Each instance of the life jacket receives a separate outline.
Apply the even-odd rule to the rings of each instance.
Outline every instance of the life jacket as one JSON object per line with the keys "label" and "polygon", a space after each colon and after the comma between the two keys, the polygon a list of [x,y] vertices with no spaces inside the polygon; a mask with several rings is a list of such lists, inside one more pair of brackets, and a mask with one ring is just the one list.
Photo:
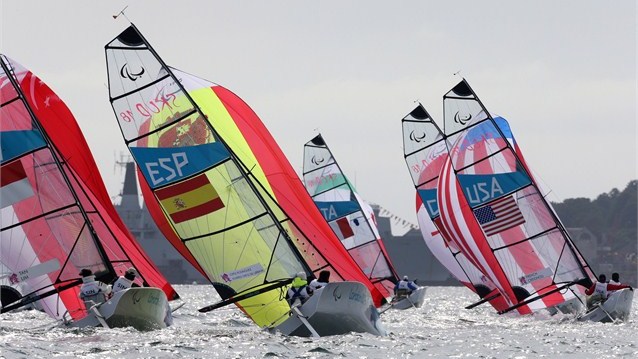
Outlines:
{"label": "life jacket", "polygon": [[82,279],[83,283],[80,288],[80,292],[79,296],[85,303],[87,309],[96,304],[104,302],[107,298],[106,296],[110,291],[108,287],[104,283],[96,281],[95,276],[91,276],[83,277]]}
{"label": "life jacket", "polygon": [[607,285],[607,283],[600,282],[596,282],[594,292],[594,294],[599,294],[603,296],[603,298],[606,298],[608,294]]}
{"label": "life jacket", "polygon": [[306,299],[310,297],[310,293],[308,289],[307,281],[297,277],[296,276],[293,280],[291,288],[289,288],[288,293],[289,300],[291,304],[295,302],[298,299],[302,301],[302,302]]}
{"label": "life jacket", "polygon": [[130,280],[122,276],[121,275],[113,285],[113,292],[117,292],[123,290],[131,288],[133,281]]}
{"label": "life jacket", "polygon": [[410,282],[404,280],[400,280],[397,287],[398,290],[405,290],[409,291],[413,290],[410,287]]}

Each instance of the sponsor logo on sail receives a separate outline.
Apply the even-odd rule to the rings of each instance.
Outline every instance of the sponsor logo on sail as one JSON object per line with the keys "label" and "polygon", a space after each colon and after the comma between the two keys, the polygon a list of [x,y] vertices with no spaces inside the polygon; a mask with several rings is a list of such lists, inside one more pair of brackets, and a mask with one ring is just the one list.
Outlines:
{"label": "sponsor logo on sail", "polygon": [[264,272],[264,268],[260,263],[256,263],[256,264],[236,270],[228,272],[222,274],[221,278],[226,282],[230,282],[241,279],[252,277]]}
{"label": "sponsor logo on sail", "polygon": [[551,269],[546,267],[540,270],[526,275],[519,278],[521,284],[524,285],[529,284],[534,281],[541,279],[546,278],[553,276],[553,273]]}
{"label": "sponsor logo on sail", "polygon": [[14,273],[9,276],[9,280],[10,284],[16,284],[20,282],[16,273]]}
{"label": "sponsor logo on sail", "polygon": [[131,81],[135,81],[139,78],[145,73],[145,69],[144,68],[140,66],[140,71],[131,73],[128,67],[128,63],[125,63],[122,67],[120,71],[120,74],[122,78],[127,78],[131,80]]}

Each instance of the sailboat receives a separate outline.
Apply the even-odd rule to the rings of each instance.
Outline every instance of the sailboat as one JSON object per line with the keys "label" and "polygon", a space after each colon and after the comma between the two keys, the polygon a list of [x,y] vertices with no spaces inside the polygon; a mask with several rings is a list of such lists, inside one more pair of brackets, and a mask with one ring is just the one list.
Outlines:
{"label": "sailboat", "polygon": [[[416,206],[418,223],[426,245],[431,252],[448,271],[460,282],[478,295],[482,299],[477,303],[488,302],[498,311],[503,310],[508,307],[495,286],[458,248],[446,232],[441,222],[437,199],[437,185],[440,171],[448,156],[447,149],[443,133],[422,104],[418,104],[409,114],[403,117],[402,122],[404,157],[416,190]],[[476,305],[467,306],[468,309]]]}
{"label": "sailboat", "polygon": [[498,313],[516,310],[522,315],[548,308],[557,308],[568,313],[579,310],[583,288],[591,285],[594,274],[574,244],[532,175],[513,136],[508,123],[502,117],[493,118],[464,79],[444,96],[444,132],[446,136],[449,155],[441,171],[438,183],[437,199],[443,225],[459,248],[481,272],[491,279],[507,302],[508,308]]}
{"label": "sailboat", "polygon": [[[303,174],[304,183],[307,190],[324,217],[359,267],[374,285],[376,290],[385,298],[387,302],[391,302],[395,285],[399,280],[378,231],[372,207],[361,198],[352,184],[348,181],[321,134],[320,133],[304,145]],[[425,287],[421,287],[399,303],[394,303],[393,307],[399,309],[405,309],[413,307],[420,307],[423,302],[425,294]]]}
{"label": "sailboat", "polygon": [[[2,183],[0,195],[2,206],[2,222],[0,232],[0,257],[2,313],[33,306],[69,326],[132,326],[141,330],[161,328],[171,324],[172,318],[168,301],[180,297],[149,260],[123,225],[110,202],[89,149],[71,112],[52,90],[34,74],[4,55],[0,55],[1,72],[0,77],[0,136]],[[79,273],[81,269],[91,269],[98,280],[109,283],[131,267],[136,268],[138,275],[137,283],[140,287],[118,292],[106,302],[95,305],[83,301],[78,297],[81,280]]]}
{"label": "sailboat", "polygon": [[[373,286],[342,247],[304,189],[293,169],[264,125],[248,105],[226,88],[168,66],[164,62],[135,26],[131,25],[105,46],[108,72],[110,101],[125,141],[138,167],[140,184],[149,212],[170,243],[211,282],[223,300],[199,310],[205,312],[234,303],[258,326],[290,335],[307,336],[325,336],[356,331],[381,335],[385,334],[374,304],[383,298],[372,298],[370,290]],[[284,297],[295,273],[304,272],[310,277],[323,270],[329,270],[336,281],[299,307],[291,306]]]}

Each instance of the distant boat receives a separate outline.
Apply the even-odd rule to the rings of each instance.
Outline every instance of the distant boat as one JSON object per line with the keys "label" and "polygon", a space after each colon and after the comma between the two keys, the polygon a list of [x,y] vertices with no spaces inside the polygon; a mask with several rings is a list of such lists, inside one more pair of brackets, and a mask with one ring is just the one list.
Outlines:
{"label": "distant boat", "polygon": [[557,308],[567,312],[577,311],[581,304],[579,299],[584,287],[591,285],[594,276],[590,267],[579,252],[530,172],[507,122],[503,118],[491,116],[464,79],[444,96],[444,128],[449,154],[439,177],[437,198],[443,224],[453,241],[472,263],[493,282],[506,300],[509,307],[499,313],[516,310],[523,315],[546,308]]}
{"label": "distant boat", "polygon": [[[208,278],[223,300],[199,310],[205,312],[234,303],[260,327],[280,331],[287,335],[332,335],[352,331],[364,331],[379,335],[385,334],[369,291],[374,288],[340,244],[308,195],[283,153],[255,113],[237,96],[223,87],[166,65],[133,24],[106,45],[110,99],[125,141],[138,165],[140,183],[149,212],[167,238],[181,254]],[[329,270],[336,281],[299,307],[291,307],[285,298],[285,293],[297,272],[316,275],[323,270]]]}
{"label": "distant boat", "polygon": [[[121,222],[109,200],[91,154],[72,114],[58,96],[35,75],[13,60],[1,55],[0,91],[2,120],[0,129],[2,184],[0,196],[2,200],[2,216],[0,250],[2,313],[32,305],[56,319],[73,326],[133,326],[142,330],[166,327],[172,320],[167,299],[177,299],[178,295],[148,259]],[[137,284],[161,288],[138,288],[135,292],[153,299],[135,306],[118,298],[127,296],[126,291],[117,294],[107,302],[89,306],[78,297],[81,282],[80,269],[91,269],[97,279],[109,284],[130,267],[136,267],[138,274]],[[116,322],[110,313],[127,313]]]}
{"label": "distant boat", "polygon": [[[374,291],[378,291],[388,302],[392,301],[394,287],[399,280],[380,236],[372,207],[361,198],[351,183],[347,179],[320,133],[304,145],[303,174],[305,186],[313,200],[343,245],[362,271],[375,286]],[[423,301],[423,296],[419,295],[417,301],[418,307]],[[419,291],[425,292],[425,288]]]}
{"label": "distant boat", "polygon": [[441,223],[440,214],[437,199],[437,187],[440,171],[448,156],[447,148],[442,131],[423,106],[420,104],[402,119],[404,157],[416,189],[417,216],[420,229],[426,245],[439,262],[460,282],[479,296],[482,301],[488,301],[498,311],[506,309],[507,305],[490,279],[485,276],[458,248],[452,240]]}

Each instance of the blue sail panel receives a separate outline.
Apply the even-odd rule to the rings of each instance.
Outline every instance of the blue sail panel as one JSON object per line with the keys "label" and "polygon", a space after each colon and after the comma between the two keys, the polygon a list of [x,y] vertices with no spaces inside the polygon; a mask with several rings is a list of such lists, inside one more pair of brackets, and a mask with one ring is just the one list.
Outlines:
{"label": "blue sail panel", "polygon": [[189,177],[228,159],[230,155],[226,148],[220,142],[215,142],[192,146],[157,148],[131,147],[131,151],[150,187],[155,188],[179,181]]}
{"label": "blue sail panel", "polygon": [[475,207],[491,201],[504,195],[515,191],[532,183],[530,179],[522,170],[514,172],[493,174],[458,174],[458,179],[461,185],[463,191],[471,207]]}

